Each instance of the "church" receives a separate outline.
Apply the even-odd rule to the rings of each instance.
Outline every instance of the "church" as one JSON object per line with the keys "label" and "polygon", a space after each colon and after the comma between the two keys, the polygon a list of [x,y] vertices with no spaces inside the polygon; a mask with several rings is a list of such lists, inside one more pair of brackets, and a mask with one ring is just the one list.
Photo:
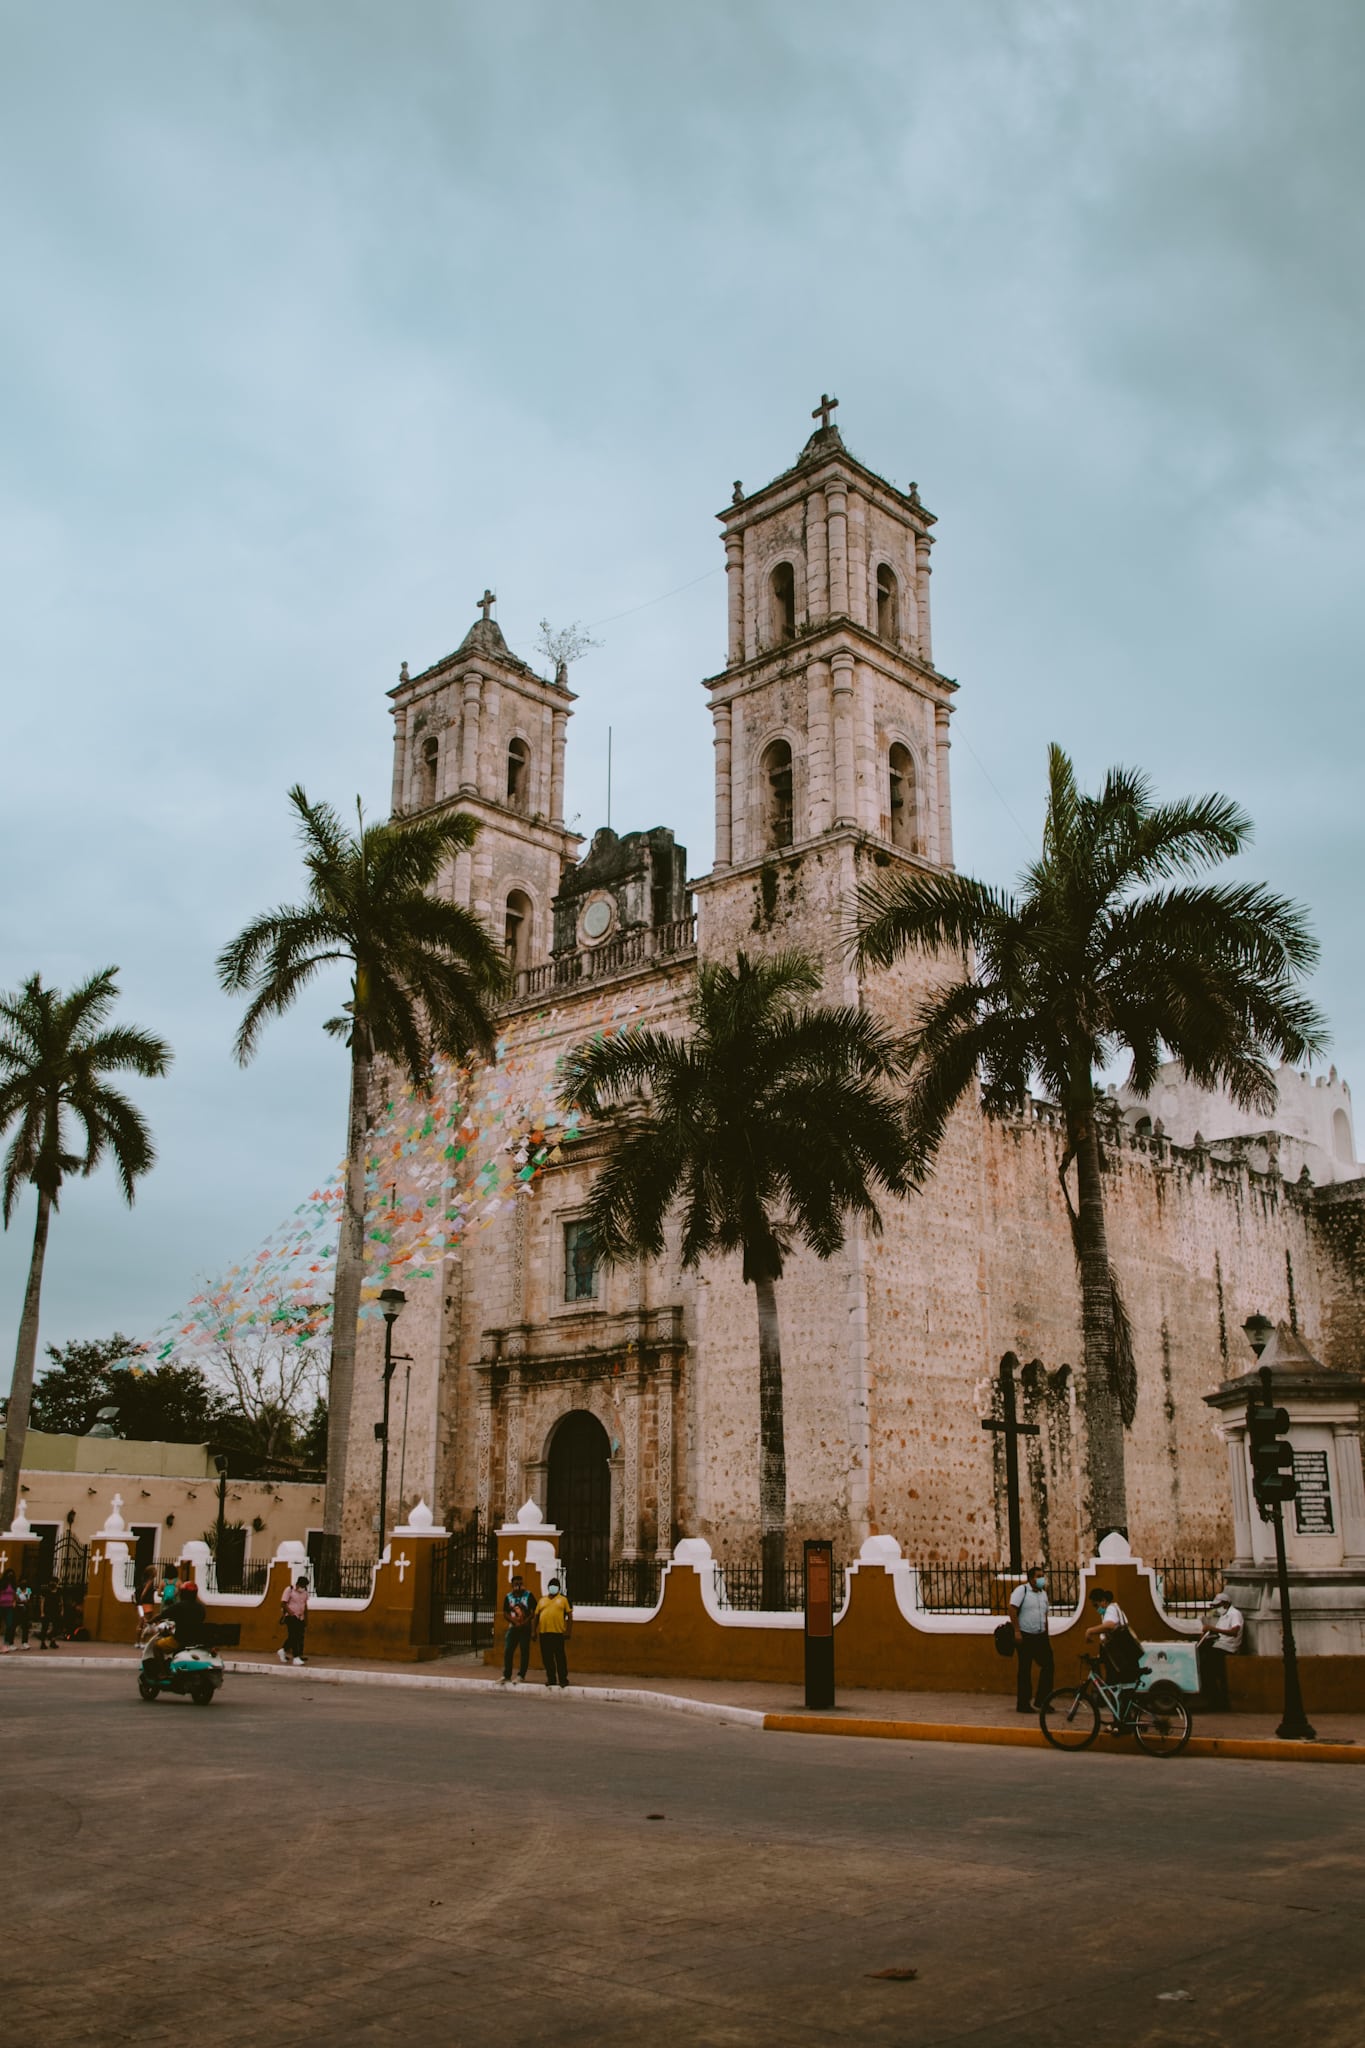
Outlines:
{"label": "church", "polygon": [[[508,648],[486,597],[458,649],[392,690],[394,815],[457,806],[481,828],[445,885],[505,940],[514,985],[501,1025],[504,1060],[533,1044],[547,1067],[609,1021],[680,1024],[701,962],[799,946],[820,959],[827,995],[903,1022],[930,966],[867,973],[850,966],[842,934],[859,882],[896,864],[926,872],[954,865],[950,735],[958,685],[934,665],[930,589],[935,520],[913,484],[901,491],[850,453],[826,399],[793,466],[719,513],[727,573],[726,662],[705,681],[714,738],[715,847],[709,869],[696,875],[667,825],[580,840],[564,823],[565,751],[574,698],[565,667],[546,677]],[[586,1128],[487,1229],[461,1239],[410,1292],[399,1327],[407,1372],[401,1509],[423,1495],[451,1527],[505,1520],[529,1498],[564,1532],[563,1554],[580,1599],[617,1563],[667,1558],[680,1536],[704,1535],[722,1559],[758,1554],[758,1357],[755,1303],[734,1257],[687,1273],[676,1258],[604,1270],[582,1222],[609,1130]],[[792,1256],[778,1291],[785,1384],[790,1541],[827,1536],[846,1557],[871,1533],[894,1534],[912,1560],[989,1561],[1007,1555],[1004,1431],[986,1426],[1012,1409],[1034,1432],[1016,1439],[1025,1550],[1071,1561],[1085,1548],[1079,1290],[1062,1188],[1060,1118],[1034,1100],[1010,1120],[959,1111],[922,1193],[886,1204],[879,1235],[854,1223],[838,1257]],[[1324,1364],[1358,1367],[1365,1330],[1364,1194],[1345,1082],[1283,1071],[1280,1116],[1250,1120],[1170,1073],[1152,1104],[1112,1094],[1106,1170],[1109,1242],[1132,1327],[1139,1393],[1127,1446],[1131,1543],[1146,1557],[1224,1559],[1232,1553],[1226,1457],[1205,1394],[1253,1363],[1240,1327],[1252,1312],[1287,1320]],[[368,1548],[377,1512],[382,1341],[367,1322],[356,1364],[346,1547]]]}

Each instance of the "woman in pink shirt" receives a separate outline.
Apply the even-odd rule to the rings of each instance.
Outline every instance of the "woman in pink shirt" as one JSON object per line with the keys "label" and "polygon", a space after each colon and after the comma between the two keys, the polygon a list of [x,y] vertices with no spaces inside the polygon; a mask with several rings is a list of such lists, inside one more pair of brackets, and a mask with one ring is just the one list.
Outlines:
{"label": "woman in pink shirt", "polygon": [[282,1599],[281,1616],[286,1632],[286,1643],[278,1652],[279,1662],[301,1665],[305,1662],[303,1653],[309,1598],[308,1579],[300,1575],[294,1584],[285,1591]]}

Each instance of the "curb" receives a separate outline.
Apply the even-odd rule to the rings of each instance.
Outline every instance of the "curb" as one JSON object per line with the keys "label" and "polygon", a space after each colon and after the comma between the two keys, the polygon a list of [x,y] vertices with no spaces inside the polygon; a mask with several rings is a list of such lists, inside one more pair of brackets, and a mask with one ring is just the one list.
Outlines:
{"label": "curb", "polygon": [[[504,1690],[499,1680],[385,1671],[366,1671],[324,1666],[286,1667],[271,1663],[224,1658],[224,1671],[242,1676],[262,1676],[277,1682],[301,1684],[357,1685],[420,1691],[498,1693]],[[762,1710],[628,1688],[570,1686],[565,1692],[528,1682],[506,1688],[509,1695],[540,1696],[551,1690],[561,1699],[657,1706],[717,1722],[763,1729],[766,1717]],[[141,1662],[135,1657],[74,1657],[62,1658],[60,1667],[133,1672]]]}
{"label": "curb", "polygon": [[[921,1723],[880,1719],[775,1713],[652,1691],[614,1687],[572,1686],[557,1698],[658,1707],[712,1721],[774,1732],[831,1737],[1040,1749],[1050,1748],[1040,1729],[986,1724]],[[278,1682],[370,1686],[422,1691],[496,1693],[504,1689],[496,1679],[429,1675],[405,1671],[367,1671],[312,1665],[297,1667],[237,1659],[224,1659],[224,1670],[242,1676],[262,1676]],[[1202,1737],[1195,1734],[1182,1754],[1190,1757],[1274,1762],[1365,1765],[1365,1744],[1332,1742],[1301,1743],[1271,1738]],[[123,1671],[138,1669],[137,1657],[62,1657],[61,1667]],[[507,1688],[509,1695],[541,1696],[552,1688],[528,1682]],[[1138,1755],[1136,1745],[1126,1744],[1082,1752],[1094,1755]]]}
{"label": "curb", "polygon": [[[1050,1747],[1040,1729],[969,1725],[899,1722],[869,1719],[832,1720],[797,1714],[766,1714],[763,1723],[765,1730],[798,1734],[890,1740],[937,1742],[1046,1749]],[[1303,1743],[1272,1738],[1201,1737],[1193,1734],[1182,1754],[1194,1757],[1301,1763],[1365,1764],[1365,1745],[1325,1742]],[[1118,1748],[1094,1748],[1084,1754],[1140,1755],[1135,1744]]]}

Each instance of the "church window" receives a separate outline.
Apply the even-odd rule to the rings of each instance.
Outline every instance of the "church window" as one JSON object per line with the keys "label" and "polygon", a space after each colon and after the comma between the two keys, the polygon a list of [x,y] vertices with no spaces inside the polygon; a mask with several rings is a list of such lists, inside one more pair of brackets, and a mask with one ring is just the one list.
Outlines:
{"label": "church window", "polygon": [[791,745],[786,741],[778,738],[764,752],[761,769],[763,794],[765,803],[766,842],[769,849],[789,846],[793,839],[793,761]]}
{"label": "church window", "polygon": [[530,769],[530,751],[525,741],[519,738],[512,738],[507,749],[506,800],[511,807],[522,809],[526,808],[529,795]]}
{"label": "church window", "polygon": [[583,1220],[575,1220],[564,1225],[564,1299],[568,1302],[596,1299],[598,1294],[598,1253],[589,1227]]}
{"label": "church window", "polygon": [[509,967],[516,969],[528,964],[532,931],[532,904],[523,891],[513,890],[507,896],[505,908],[504,937],[505,954]]}
{"label": "church window", "polygon": [[894,571],[886,564],[881,564],[877,569],[876,590],[877,630],[882,639],[894,643],[899,640],[899,588]]}
{"label": "church window", "polygon": [[436,788],[439,754],[439,742],[435,736],[426,739],[421,746],[418,762],[417,794],[416,799],[418,808],[425,808],[436,801]]}
{"label": "church window", "polygon": [[896,742],[890,749],[888,765],[890,836],[893,844],[908,852],[919,852],[916,778],[913,757],[905,745]]}
{"label": "church window", "polygon": [[789,562],[782,562],[775,567],[770,578],[772,634],[775,641],[785,641],[793,639],[796,633],[796,598],[794,569]]}
{"label": "church window", "polygon": [[1137,1117],[1134,1128],[1136,1136],[1148,1139],[1152,1134],[1152,1119],[1148,1114]]}

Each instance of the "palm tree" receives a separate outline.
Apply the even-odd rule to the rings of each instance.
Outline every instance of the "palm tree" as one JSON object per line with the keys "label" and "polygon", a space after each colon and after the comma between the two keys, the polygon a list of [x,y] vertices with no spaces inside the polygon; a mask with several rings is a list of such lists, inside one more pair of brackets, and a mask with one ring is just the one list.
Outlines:
{"label": "palm tree", "polygon": [[863,1011],[844,1007],[816,1007],[802,1001],[820,989],[820,968],[805,954],[790,952],[766,960],[701,967],[685,1038],[639,1027],[580,1047],[565,1066],[565,1097],[594,1117],[628,1105],[618,1143],[595,1181],[586,1218],[591,1238],[608,1263],[663,1253],[666,1217],[680,1206],[682,1264],[693,1269],[711,1252],[741,1252],[743,1279],[755,1288],[759,1344],[760,1517],[764,1605],[781,1605],[786,1534],[786,1475],[782,1371],[776,1288],[787,1254],[799,1239],[824,1260],[840,1250],[850,1215],[880,1228],[872,1187],[899,1194],[909,1189],[908,1152],[899,1107],[881,1086],[898,1068],[894,1038]]}
{"label": "palm tree", "polygon": [[[1301,909],[1254,883],[1195,884],[1180,879],[1240,853],[1251,837],[1250,821],[1234,802],[1218,794],[1159,805],[1145,776],[1115,767],[1096,796],[1078,791],[1071,760],[1055,744],[1049,751],[1049,786],[1042,855],[1025,870],[1017,896],[957,874],[900,873],[865,884],[859,893],[854,955],[864,965],[885,967],[909,951],[975,957],[975,968],[936,987],[919,1005],[910,1039],[909,1117],[921,1174],[926,1172],[954,1107],[978,1087],[987,1114],[1007,1113],[1037,1082],[1063,1110],[1067,1140],[1061,1169],[1080,1277],[1089,1516],[1096,1539],[1127,1526],[1123,1436],[1137,1399],[1127,1328],[1107,1249],[1096,1075],[1121,1054],[1131,1058],[1131,1086],[1144,1095],[1153,1087],[1164,1051],[1204,1088],[1225,1088],[1243,1108],[1272,1109],[1277,1097],[1270,1057],[1299,1062],[1322,1049],[1324,1022],[1298,985],[1318,954]],[[1078,1188],[1073,1206],[1067,1177],[1074,1160]]]}
{"label": "palm tree", "polygon": [[155,1161],[149,1126],[135,1106],[105,1080],[109,1074],[130,1073],[149,1078],[164,1075],[173,1057],[165,1041],[132,1027],[104,1024],[118,997],[115,967],[95,973],[67,996],[32,976],[17,994],[0,995],[0,1133],[18,1124],[5,1156],[0,1193],[0,1214],[7,1229],[24,1186],[33,1185],[37,1198],[36,1223],[6,1419],[5,1455],[0,1483],[0,1530],[12,1526],[29,1418],[37,1347],[42,1280],[51,1212],[58,1208],[63,1181],[73,1175],[90,1176],[107,1152],[112,1159],[126,1201],[132,1206],[135,1182]]}
{"label": "palm tree", "polygon": [[477,824],[464,813],[367,824],[357,806],[357,828],[348,832],[330,805],[310,802],[297,785],[288,796],[298,818],[308,880],[306,901],[268,911],[248,924],[218,957],[222,988],[251,995],[234,1047],[241,1065],[251,1061],[264,1022],[287,1011],[300,991],[328,964],[346,963],[352,985],[345,1016],[329,1020],[324,1028],[347,1043],[351,1057],[344,1196],[336,1263],[329,1390],[325,1532],[340,1541],[357,1331],[363,1277],[366,1158],[371,1082],[376,1060],[402,1068],[419,1091],[430,1088],[433,1057],[492,1051],[493,1029],[488,1003],[504,985],[504,963],[488,932],[469,911],[432,893],[446,861],[472,844]]}

